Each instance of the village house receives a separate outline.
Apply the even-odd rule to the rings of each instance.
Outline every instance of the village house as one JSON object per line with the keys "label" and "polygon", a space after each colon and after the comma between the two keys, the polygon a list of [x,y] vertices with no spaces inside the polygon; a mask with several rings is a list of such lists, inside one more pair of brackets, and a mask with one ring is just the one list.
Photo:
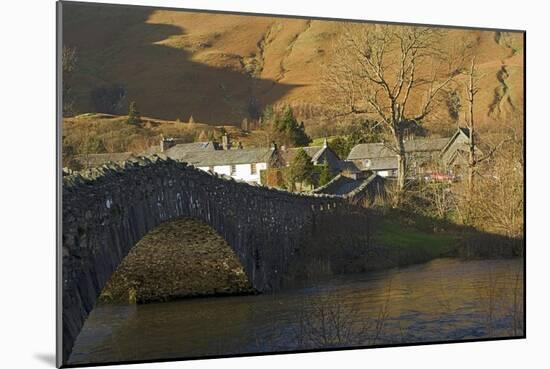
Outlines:
{"label": "village house", "polygon": [[245,149],[239,144],[234,148],[228,136],[224,134],[221,145],[215,142],[200,142],[179,144],[174,143],[172,139],[162,139],[160,147],[163,155],[174,160],[185,162],[196,167],[201,170],[224,175],[252,184],[261,184],[261,171],[276,166],[280,165],[279,151],[275,145],[270,148],[261,148]]}
{"label": "village house", "polygon": [[[467,164],[468,154],[469,130],[464,128],[459,128],[452,137],[440,138],[413,138],[405,141],[405,149],[409,165],[409,176],[415,177],[437,171],[442,171],[450,175],[458,173],[463,166]],[[368,143],[357,145],[353,147],[346,160],[353,163],[360,171],[372,171],[383,177],[396,177],[398,164],[396,153],[384,143]]]}
{"label": "village house", "polygon": [[226,175],[238,180],[253,184],[261,184],[260,172],[266,169],[277,165],[278,161],[276,148],[261,148],[259,149],[211,150],[176,152],[169,150],[165,153],[167,157],[190,164],[201,170]]}
{"label": "village house", "polygon": [[107,153],[83,155],[79,155],[75,159],[83,169],[98,167],[110,162],[119,163],[143,155],[150,155],[155,154],[190,164],[201,170],[224,175],[252,184],[261,184],[261,171],[276,166],[282,166],[282,160],[279,156],[280,152],[274,144],[271,148],[264,148],[244,149],[240,143],[234,147],[226,134],[222,139],[221,144],[213,141],[186,143],[178,143],[177,139],[161,137],[160,144],[152,146],[140,154],[135,154],[130,152],[116,153]]}
{"label": "village house", "polygon": [[335,175],[341,172],[346,165],[346,163],[330,148],[326,139],[325,139],[322,146],[312,146],[284,149],[286,148],[281,148],[283,160],[286,165],[290,166],[299,149],[303,149],[311,159],[312,164],[317,165],[322,165],[327,163],[331,175]]}

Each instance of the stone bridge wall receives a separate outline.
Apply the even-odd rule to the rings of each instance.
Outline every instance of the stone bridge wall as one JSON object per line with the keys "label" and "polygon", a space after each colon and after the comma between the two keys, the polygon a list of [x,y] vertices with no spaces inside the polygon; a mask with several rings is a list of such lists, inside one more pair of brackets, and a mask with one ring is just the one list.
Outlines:
{"label": "stone bridge wall", "polygon": [[153,157],[135,159],[119,165],[108,165],[81,173],[65,174],[63,181],[62,217],[63,227],[62,243],[63,261],[62,269],[63,279],[63,337],[64,363],[68,359],[73,343],[106,282],[128,252],[144,235],[162,222],[181,217],[195,217],[212,226],[232,247],[240,260],[253,286],[261,292],[278,288],[294,260],[302,260],[318,246],[321,251],[336,246],[334,242],[361,242],[351,236],[368,230],[365,211],[354,207],[340,197],[321,195],[302,195],[261,187],[256,187],[206,173],[182,163]]}

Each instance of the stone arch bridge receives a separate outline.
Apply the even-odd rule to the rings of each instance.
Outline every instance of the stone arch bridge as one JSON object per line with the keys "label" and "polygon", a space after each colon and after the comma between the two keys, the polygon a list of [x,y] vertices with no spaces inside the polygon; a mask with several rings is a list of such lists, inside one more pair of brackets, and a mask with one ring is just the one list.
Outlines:
{"label": "stone arch bridge", "polygon": [[[75,340],[106,282],[129,251],[144,235],[161,223],[180,217],[195,217],[210,225],[228,242],[240,260],[253,286],[261,292],[279,288],[284,279],[309,258],[335,257],[342,260],[360,257],[368,242],[369,226],[366,210],[349,203],[344,197],[325,195],[304,195],[250,185],[201,171],[187,164],[154,156],[149,158],[141,157],[118,165],[108,164],[100,168],[77,173],[64,173],[62,195],[62,331],[63,362],[67,361]],[[341,253],[342,245],[350,246]]]}

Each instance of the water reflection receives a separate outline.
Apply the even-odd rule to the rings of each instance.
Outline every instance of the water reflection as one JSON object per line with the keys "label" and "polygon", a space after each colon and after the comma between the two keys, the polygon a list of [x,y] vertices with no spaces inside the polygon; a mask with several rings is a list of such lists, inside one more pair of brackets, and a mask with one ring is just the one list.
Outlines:
{"label": "water reflection", "polygon": [[499,260],[465,261],[450,259],[439,259],[425,264],[362,275],[344,276],[299,286],[278,294],[199,299],[135,306],[102,305],[93,310],[77,340],[70,360],[71,364],[206,356],[305,349],[469,339],[523,335],[523,260]]}

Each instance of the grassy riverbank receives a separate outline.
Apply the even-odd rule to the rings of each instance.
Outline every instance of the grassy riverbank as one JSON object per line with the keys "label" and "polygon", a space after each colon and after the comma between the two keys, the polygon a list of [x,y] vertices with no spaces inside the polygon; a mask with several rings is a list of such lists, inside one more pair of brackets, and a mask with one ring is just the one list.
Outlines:
{"label": "grassy riverbank", "polygon": [[433,258],[447,254],[456,246],[463,236],[454,232],[441,231],[439,232],[430,232],[412,226],[408,226],[386,219],[379,224],[379,228],[376,230],[375,237],[382,245],[395,247],[405,251],[414,251],[422,253]]}
{"label": "grassy riverbank", "polygon": [[474,229],[441,220],[403,211],[390,211],[384,214],[377,215],[373,225],[373,237],[371,257],[367,264],[367,269],[380,269],[397,266],[402,266],[424,262],[441,257],[456,257],[465,259],[494,258],[507,258],[523,256],[523,240],[504,237],[500,235],[485,233]]}
{"label": "grassy riverbank", "polygon": [[253,293],[254,292],[236,256],[227,243],[209,226],[195,219],[182,219],[162,224],[143,238],[130,252],[107,283],[100,297],[100,302],[129,303],[143,303],[170,300],[187,297]]}

